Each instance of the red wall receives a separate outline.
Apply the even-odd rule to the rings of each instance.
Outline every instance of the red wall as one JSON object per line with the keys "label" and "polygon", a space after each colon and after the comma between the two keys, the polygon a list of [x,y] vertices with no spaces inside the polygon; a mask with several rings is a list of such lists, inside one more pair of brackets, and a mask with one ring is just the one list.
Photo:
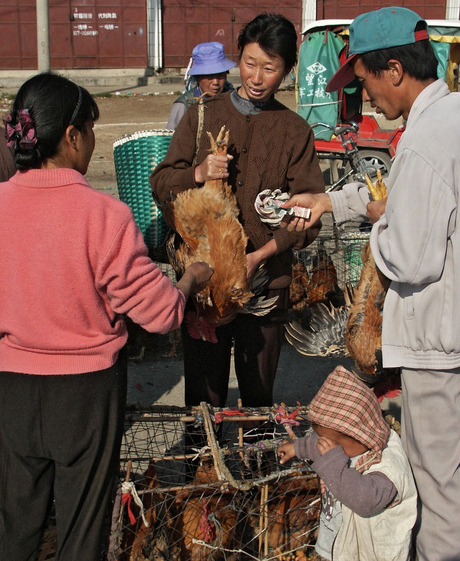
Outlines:
{"label": "red wall", "polygon": [[[49,0],[51,67],[56,68],[114,68],[147,67],[147,53],[146,0]],[[37,69],[36,0],[1,0],[0,13],[0,69]]]}
{"label": "red wall", "polygon": [[[147,42],[147,0],[49,0],[50,28],[50,51],[52,68],[146,68],[148,63]],[[302,0],[235,0],[230,3],[226,0],[163,0],[163,44],[164,66],[168,68],[182,68],[187,66],[194,46],[200,42],[219,41],[223,43],[228,57],[237,61],[236,44],[238,33],[242,26],[258,14],[265,11],[282,13],[296,25],[300,38],[302,14]],[[37,69],[36,0],[0,0],[0,69]],[[317,18],[352,18],[362,12],[395,3],[391,0],[383,3],[379,0],[317,0]],[[402,5],[413,9],[426,19],[445,19],[445,0],[413,0]]]}
{"label": "red wall", "polygon": [[352,19],[361,13],[384,7],[396,5],[405,7],[414,10],[424,19],[445,19],[446,0],[412,0],[408,2],[400,2],[380,0],[317,0],[317,19],[334,19],[339,18],[348,19]]}
{"label": "red wall", "polygon": [[218,41],[224,44],[226,56],[233,60],[237,61],[237,52],[236,45],[238,33],[243,26],[261,12],[272,12],[281,13],[293,22],[300,36],[302,15],[301,8],[301,0],[254,0],[250,3],[246,0],[235,0],[231,2],[224,0],[163,0],[163,22],[164,62],[166,67],[187,67],[193,48],[200,42]]}

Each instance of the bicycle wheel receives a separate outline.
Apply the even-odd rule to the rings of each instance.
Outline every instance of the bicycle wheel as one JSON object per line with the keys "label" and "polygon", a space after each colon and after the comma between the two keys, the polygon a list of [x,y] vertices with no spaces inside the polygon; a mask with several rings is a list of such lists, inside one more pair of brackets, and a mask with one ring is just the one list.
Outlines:
{"label": "bicycle wheel", "polygon": [[[392,164],[390,155],[384,151],[378,150],[363,150],[359,149],[359,161],[363,164],[367,174],[371,179],[375,179],[377,175],[377,170],[379,169],[383,177],[388,175]],[[347,164],[347,170],[351,169],[350,168],[349,164]]]}

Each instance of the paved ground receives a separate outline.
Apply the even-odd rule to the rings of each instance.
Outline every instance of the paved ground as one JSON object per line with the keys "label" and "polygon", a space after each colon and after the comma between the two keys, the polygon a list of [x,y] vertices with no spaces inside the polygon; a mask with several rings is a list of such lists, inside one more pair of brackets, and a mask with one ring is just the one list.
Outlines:
{"label": "paved ground", "polygon": [[[165,356],[171,348],[170,339],[166,336],[153,335],[150,339],[145,356],[141,361],[130,360],[129,368],[128,403],[137,403],[143,405],[158,404],[184,406],[183,393],[184,389],[183,366],[180,350],[177,356],[173,357]],[[339,358],[309,357],[299,354],[286,340],[283,345],[274,390],[274,403],[284,403],[289,406],[295,406],[298,401],[303,405],[308,404],[316,393],[328,375],[337,365],[341,364],[348,368],[353,368],[353,361],[349,358]],[[239,395],[237,382],[232,364],[227,407],[236,407]],[[384,410],[399,419],[400,415],[400,398],[384,399],[381,406]]]}

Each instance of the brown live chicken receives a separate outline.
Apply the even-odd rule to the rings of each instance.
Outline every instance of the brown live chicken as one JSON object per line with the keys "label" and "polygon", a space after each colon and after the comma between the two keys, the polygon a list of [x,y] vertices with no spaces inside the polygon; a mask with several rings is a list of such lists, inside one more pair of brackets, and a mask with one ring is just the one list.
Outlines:
{"label": "brown live chicken", "polygon": [[[287,326],[287,339],[301,353],[310,355],[317,354],[324,356],[339,355],[352,357],[358,370],[357,374],[367,382],[371,384],[384,376],[396,374],[393,369],[384,372],[382,363],[381,338],[383,304],[390,282],[376,267],[368,242],[364,247],[362,253],[363,264],[360,279],[349,300],[344,307],[327,309],[323,307],[318,311],[316,319],[319,329],[307,331],[297,322],[293,322]],[[374,200],[381,200],[387,196],[386,187],[379,172],[375,187],[367,177],[367,185]],[[314,353],[315,347],[321,353]]]}
{"label": "brown live chicken", "polygon": [[145,492],[142,497],[147,525],[145,525],[139,512],[136,527],[131,535],[130,543],[125,545],[130,551],[128,561],[178,561],[179,555],[178,537],[174,529],[175,496],[169,493],[155,492],[154,489],[159,487],[155,465],[155,461],[151,460],[145,475]]}
{"label": "brown live chicken", "polygon": [[321,505],[319,477],[311,473],[289,473],[289,478],[283,478],[281,473],[278,479],[262,485],[258,489],[257,496],[253,499],[244,519],[244,541],[247,551],[253,559],[278,559],[282,561],[304,561],[309,558],[308,553],[316,539]]}
{"label": "brown live chicken", "polygon": [[321,503],[319,487],[319,480],[315,477],[306,477],[299,473],[298,475],[293,474],[289,479],[278,481],[269,493],[266,508],[265,520],[266,528],[266,545],[269,549],[264,551],[264,555],[269,552],[273,552],[279,560],[295,560],[305,561],[317,534]]}
{"label": "brown live chicken", "polygon": [[197,469],[194,480],[195,490],[188,490],[178,494],[176,500],[179,512],[175,526],[176,533],[181,536],[180,561],[202,561],[210,559],[214,561],[226,560],[229,555],[228,551],[236,547],[238,532],[238,512],[234,503],[235,489],[227,488],[223,491],[215,484],[219,481],[212,458],[203,458]]}
{"label": "brown live chicken", "polygon": [[[202,188],[185,190],[163,208],[163,214],[166,220],[180,236],[179,241],[175,235],[167,243],[168,257],[177,274],[181,275],[188,265],[197,261],[207,262],[214,270],[210,283],[206,288],[194,297],[196,315],[185,318],[191,336],[215,342],[215,328],[230,322],[240,311],[262,315],[268,313],[273,302],[258,300],[256,307],[252,307],[254,294],[247,279],[247,271],[246,248],[248,239],[238,218],[239,212],[235,195],[225,179],[207,180]],[[212,152],[216,154],[226,154],[230,132],[223,126],[216,139],[208,132]]]}
{"label": "brown live chicken", "polygon": [[338,285],[336,269],[332,260],[324,249],[320,246],[312,259],[311,266],[307,268],[303,260],[299,259],[293,266],[293,277],[290,286],[290,297],[291,307],[296,317],[303,327],[307,327],[310,321],[313,307],[314,308],[319,304],[324,304],[328,306],[336,306],[343,305],[345,301],[343,292]]}

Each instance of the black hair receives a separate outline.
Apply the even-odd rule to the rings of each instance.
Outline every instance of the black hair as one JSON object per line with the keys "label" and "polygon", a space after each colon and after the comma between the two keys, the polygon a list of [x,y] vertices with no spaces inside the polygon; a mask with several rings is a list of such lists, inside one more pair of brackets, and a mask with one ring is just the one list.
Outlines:
{"label": "black hair", "polygon": [[286,73],[288,73],[295,65],[297,61],[297,33],[292,22],[280,14],[273,14],[264,12],[245,25],[239,32],[237,43],[240,59],[245,46],[250,43],[258,43],[262,50],[271,56],[279,56],[283,59]]}
{"label": "black hair", "polygon": [[68,126],[72,125],[84,134],[86,124],[89,120],[96,121],[99,117],[99,112],[96,102],[88,91],[62,76],[50,72],[46,72],[34,76],[25,82],[20,88],[15,98],[11,115],[13,127],[18,119],[18,111],[27,109],[32,120],[36,132],[37,142],[33,147],[24,147],[17,141],[14,150],[15,163],[18,170],[24,170],[41,167],[41,163],[57,154],[60,142]]}
{"label": "black hair", "polygon": [[[378,76],[384,71],[389,69],[388,61],[392,59],[398,60],[401,64],[404,71],[413,78],[423,82],[432,79],[437,79],[437,70],[438,62],[429,39],[426,39],[410,44],[372,51],[360,55],[364,67],[370,72]],[[416,31],[427,28],[425,22],[421,21],[416,25]]]}

